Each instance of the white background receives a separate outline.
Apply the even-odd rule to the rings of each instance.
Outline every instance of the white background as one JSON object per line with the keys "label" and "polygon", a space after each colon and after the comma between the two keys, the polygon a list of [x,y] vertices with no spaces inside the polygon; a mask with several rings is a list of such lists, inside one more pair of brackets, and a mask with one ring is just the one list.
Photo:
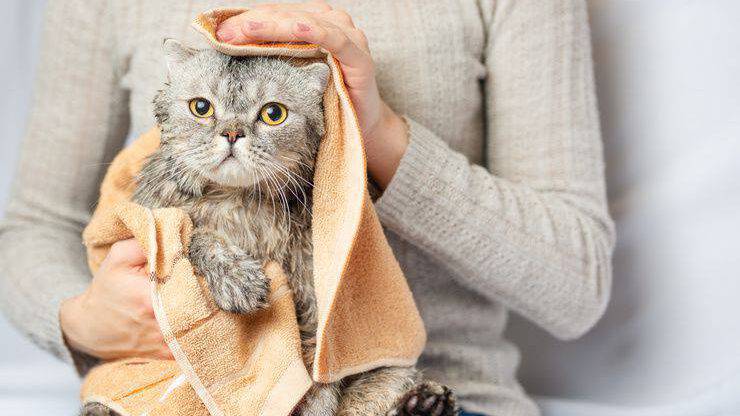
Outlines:
{"label": "white background", "polygon": [[[740,0],[590,0],[597,77],[607,160],[611,208],[618,225],[619,240],[615,255],[614,295],[606,316],[593,332],[575,343],[560,343],[516,318],[510,333],[523,348],[522,376],[529,391],[545,397],[541,401],[548,415],[667,415],[740,415],[740,23]],[[0,26],[0,74],[5,92],[0,104],[0,207],[5,204],[29,104],[42,1],[4,0],[4,25]],[[0,415],[51,414],[74,414],[78,383],[72,371],[36,349],[0,318]]]}

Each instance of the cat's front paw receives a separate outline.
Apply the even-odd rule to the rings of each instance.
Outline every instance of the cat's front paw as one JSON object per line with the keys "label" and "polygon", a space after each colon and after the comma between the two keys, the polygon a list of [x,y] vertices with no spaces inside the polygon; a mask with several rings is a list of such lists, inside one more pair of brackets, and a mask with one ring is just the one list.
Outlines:
{"label": "cat's front paw", "polygon": [[193,234],[189,249],[189,257],[196,273],[204,277],[209,287],[215,302],[223,310],[236,313],[250,313],[268,306],[269,288],[269,281],[263,271],[261,264],[239,248],[229,244],[219,237],[207,231],[199,231]]}
{"label": "cat's front paw", "polygon": [[386,414],[389,416],[454,416],[460,413],[455,396],[449,388],[445,386],[431,381],[427,381],[416,385],[400,399],[396,407]]}
{"label": "cat's front paw", "polygon": [[213,297],[217,305],[222,309],[229,312],[247,314],[267,307],[269,300],[269,280],[265,275],[260,264],[249,258],[240,258],[236,256],[230,261],[231,267],[221,269],[217,268],[205,272],[205,277],[209,283]]}

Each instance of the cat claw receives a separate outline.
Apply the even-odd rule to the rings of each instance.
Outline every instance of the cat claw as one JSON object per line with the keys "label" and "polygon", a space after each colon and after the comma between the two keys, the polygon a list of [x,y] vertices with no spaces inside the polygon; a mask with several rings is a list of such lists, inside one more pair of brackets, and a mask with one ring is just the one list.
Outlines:
{"label": "cat claw", "polygon": [[397,407],[388,412],[386,416],[454,416],[459,414],[459,410],[453,393],[448,387],[432,382],[424,382],[415,386],[399,400]]}

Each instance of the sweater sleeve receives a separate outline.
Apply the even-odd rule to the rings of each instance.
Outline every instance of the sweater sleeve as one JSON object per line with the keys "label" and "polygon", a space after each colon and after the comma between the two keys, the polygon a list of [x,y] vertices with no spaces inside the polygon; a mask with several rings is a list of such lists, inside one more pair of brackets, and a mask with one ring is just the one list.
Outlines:
{"label": "sweater sleeve", "polygon": [[35,86],[33,105],[22,147],[18,169],[5,218],[0,227],[0,305],[11,322],[39,346],[66,361],[82,364],[83,358],[80,354],[71,354],[64,342],[58,319],[60,301],[84,291],[90,278],[80,234],[97,199],[99,182],[116,149],[124,142],[128,126],[126,94],[118,87],[118,67],[108,6],[109,1],[51,0],[47,7],[41,53]]}
{"label": "sweater sleeve", "polygon": [[603,313],[610,294],[611,278],[610,258],[615,237],[606,202],[602,148],[595,95],[587,11],[584,0],[498,0],[491,13],[486,50],[487,79],[485,84],[488,168],[470,164],[466,157],[450,149],[438,136],[413,120],[408,120],[410,144],[392,181],[375,205],[385,226],[448,266],[460,283],[491,299],[497,300],[564,340],[578,337],[591,328]]}

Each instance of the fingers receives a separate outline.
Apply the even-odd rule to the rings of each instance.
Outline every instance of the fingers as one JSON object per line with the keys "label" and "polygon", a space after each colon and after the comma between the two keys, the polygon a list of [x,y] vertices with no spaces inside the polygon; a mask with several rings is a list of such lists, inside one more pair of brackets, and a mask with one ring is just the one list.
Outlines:
{"label": "fingers", "polygon": [[147,356],[158,359],[175,359],[169,347],[166,343],[161,333],[157,327],[151,334],[151,338],[147,340],[147,348],[139,353],[141,355]]}
{"label": "fingers", "polygon": [[147,343],[148,347],[144,353],[145,355],[150,356],[154,358],[161,359],[174,359],[173,355],[162,334],[159,329],[157,324],[156,327],[151,329],[150,338]]}
{"label": "fingers", "polygon": [[131,340],[130,349],[124,355],[129,356],[148,357],[160,359],[172,359],[173,357],[161,331],[158,323],[152,312],[151,316],[143,316],[135,318],[134,322],[136,322],[135,326],[128,331]]}
{"label": "fingers", "polygon": [[111,247],[111,249],[106,259],[112,266],[141,267],[145,265],[147,260],[144,252],[139,243],[134,239],[129,239],[116,242]]}
{"label": "fingers", "polygon": [[304,18],[293,23],[293,34],[300,41],[319,45],[329,52],[336,58],[346,67],[365,68],[371,66],[372,61],[369,53],[356,43],[355,38],[360,42],[364,42],[364,35],[360,36],[359,31],[352,29],[345,29],[332,23],[308,17]]}
{"label": "fingers", "polygon": [[281,12],[271,12],[267,9],[261,10],[254,9],[228,19],[219,25],[217,32],[217,36],[219,40],[233,44],[240,44],[255,43],[268,40],[278,42],[296,41],[289,36],[289,24],[284,21],[288,14]]}
{"label": "fingers", "polygon": [[303,42],[317,44],[329,52],[346,67],[355,68],[365,68],[371,66],[372,61],[367,48],[367,40],[363,32],[354,27],[350,16],[344,12],[332,10],[327,14],[321,14],[298,11],[284,12],[266,12],[260,11],[248,12],[235,17],[233,21],[228,24],[224,22],[218,32],[220,38],[234,44],[256,43],[269,41],[274,42]]}
{"label": "fingers", "polygon": [[132,308],[134,309],[135,319],[142,322],[153,321],[154,323],[155,314],[151,298],[150,288],[148,283],[130,288],[131,292],[131,300],[133,304]]}
{"label": "fingers", "polygon": [[298,40],[291,31],[297,21],[312,19],[340,28],[361,45],[367,42],[360,39],[365,36],[352,36],[353,32],[361,32],[355,28],[355,24],[349,13],[341,9],[335,9],[323,2],[310,2],[306,3],[266,4],[256,6],[248,11],[232,17],[219,24],[217,36],[220,40],[234,44],[240,44],[263,41],[294,41]]}
{"label": "fingers", "polygon": [[[274,13],[283,12],[302,12],[315,14],[324,19],[339,24],[354,27],[354,23],[350,15],[344,9],[336,9],[329,5],[323,1],[310,1],[312,2],[297,3],[261,4],[253,7],[251,10]],[[236,16],[230,19],[238,17]]]}

